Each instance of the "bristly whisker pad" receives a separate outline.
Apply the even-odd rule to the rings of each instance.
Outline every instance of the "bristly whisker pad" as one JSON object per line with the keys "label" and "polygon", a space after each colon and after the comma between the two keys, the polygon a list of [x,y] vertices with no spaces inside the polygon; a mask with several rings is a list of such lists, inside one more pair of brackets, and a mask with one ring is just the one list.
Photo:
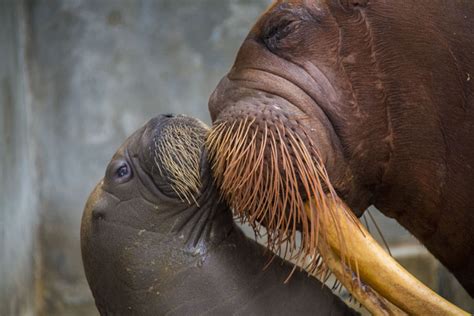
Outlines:
{"label": "bristly whisker pad", "polygon": [[[209,151],[214,176],[224,198],[230,205],[241,221],[248,222],[256,231],[261,224],[267,228],[267,247],[280,255],[284,244],[285,255],[288,251],[291,259],[311,273],[325,275],[328,270],[319,258],[318,246],[326,244],[324,238],[319,232],[324,222],[321,217],[334,221],[337,230],[339,226],[328,199],[334,199],[336,195],[315,145],[299,126],[288,126],[287,122],[273,120],[271,124],[264,122],[257,123],[255,119],[244,118],[231,122],[216,122],[207,139],[206,145]],[[305,212],[305,204],[309,200],[312,212]],[[296,235],[301,230],[301,242],[298,246]],[[343,238],[341,233],[341,244],[345,244]]]}

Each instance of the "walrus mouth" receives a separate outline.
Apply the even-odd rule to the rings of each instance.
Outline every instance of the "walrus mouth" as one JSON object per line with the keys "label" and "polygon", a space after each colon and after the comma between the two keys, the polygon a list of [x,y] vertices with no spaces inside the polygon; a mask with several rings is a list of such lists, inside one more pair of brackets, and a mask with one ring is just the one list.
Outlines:
{"label": "walrus mouth", "polygon": [[[207,139],[207,143],[214,176],[223,196],[241,219],[247,222],[257,231],[261,224],[267,228],[268,248],[281,255],[282,245],[286,244],[284,256],[289,255],[298,265],[323,278],[330,270],[355,298],[374,315],[420,314],[439,315],[454,315],[467,314],[429,289],[403,268],[379,246],[337,194],[332,186],[320,155],[303,128],[289,125],[288,121],[272,120],[269,124],[244,117],[230,121],[216,121]],[[302,232],[299,246],[296,242],[296,231]]]}

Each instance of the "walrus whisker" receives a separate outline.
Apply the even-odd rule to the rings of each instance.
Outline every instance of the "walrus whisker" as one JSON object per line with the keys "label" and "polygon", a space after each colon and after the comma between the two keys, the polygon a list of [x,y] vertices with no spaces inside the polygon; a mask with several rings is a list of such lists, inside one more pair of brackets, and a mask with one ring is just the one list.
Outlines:
{"label": "walrus whisker", "polygon": [[[381,231],[370,211],[371,210],[367,210],[366,213],[368,213],[368,214],[376,229],[383,242],[386,249],[389,254],[389,255],[393,257],[392,252],[391,254],[390,248]],[[364,217],[365,219],[365,216]],[[368,224],[367,225],[368,227]],[[370,234],[370,231],[369,232]]]}
{"label": "walrus whisker", "polygon": [[[228,132],[229,133],[224,134],[224,139],[222,139],[221,148],[218,149],[221,150],[222,150],[223,154],[226,155],[227,155],[228,151],[230,150],[229,147],[226,147],[225,144],[229,142],[232,137],[232,133]],[[229,131],[233,131],[236,123],[236,121],[235,120],[229,130]]]}
{"label": "walrus whisker", "polygon": [[[241,121],[239,124],[238,130],[240,134],[237,135],[235,139],[240,140],[238,144],[230,153],[231,154],[235,153],[233,152],[239,153],[240,151],[241,145],[242,147],[245,143],[245,139],[253,122],[253,121],[248,124],[244,121]],[[241,152],[241,156],[243,156],[246,154],[246,150],[245,150]],[[236,161],[237,161],[241,158],[237,156]]]}
{"label": "walrus whisker", "polygon": [[294,265],[292,270],[291,271],[288,275],[284,282],[284,283],[288,283],[294,273],[298,268],[298,265]]}
{"label": "walrus whisker", "polygon": [[[266,131],[264,137],[262,137],[259,154],[256,161],[254,165],[249,164],[248,163],[247,168],[253,168],[249,170],[244,171],[248,174],[248,178],[242,178],[240,184],[236,187],[239,188],[243,185],[245,185],[247,180],[252,176],[255,170],[256,166],[258,166],[263,160],[264,152],[266,144]],[[257,131],[254,133],[257,134]]]}
{"label": "walrus whisker", "polygon": [[[208,141],[207,146],[209,147],[213,147],[215,146],[215,142],[217,142],[218,137],[216,137],[216,135],[220,135],[221,129],[225,128],[224,127],[224,123],[216,123],[213,128],[214,129],[209,130],[207,135],[206,138]],[[214,165],[210,165],[213,167],[214,167]]]}
{"label": "walrus whisker", "polygon": [[[248,208],[253,209],[257,209],[257,207],[255,204],[258,200],[258,194],[257,190],[253,190],[250,195],[249,198],[248,202],[242,206],[246,209]],[[257,174],[258,174],[256,184],[255,182],[255,187],[259,187],[260,186],[263,179],[263,176],[264,168],[263,164],[256,164],[258,165],[258,169],[256,170]]]}
{"label": "walrus whisker", "polygon": [[[334,192],[324,170],[324,167],[314,146],[309,150],[298,134],[278,123],[273,125],[271,130],[266,124],[260,125],[254,124],[255,119],[244,118],[231,123],[219,122],[208,135],[206,145],[209,150],[212,167],[218,185],[241,221],[248,222],[253,229],[263,224],[267,229],[267,247],[277,253],[281,253],[281,246],[286,243],[284,254],[292,256],[299,265],[307,258],[313,258],[308,265],[310,271],[321,270],[320,263],[316,258],[318,253],[317,246],[321,237],[319,231],[321,211],[332,220],[336,220],[325,200]],[[299,211],[304,204],[301,189],[306,197],[312,199],[314,205],[310,215]],[[301,245],[296,244],[296,232],[299,224],[301,232]],[[340,231],[341,235],[341,244],[344,237]],[[334,226],[338,227],[336,221]]]}
{"label": "walrus whisker", "polygon": [[[297,190],[297,186],[292,180],[297,179],[293,169],[290,164],[287,158],[289,155],[286,146],[283,145],[283,142],[280,142],[280,149],[282,152],[282,159],[283,169],[285,172],[286,182],[285,180],[286,186],[290,190],[284,190],[285,196],[283,205],[286,206],[288,203],[288,199],[295,200],[295,195]],[[296,204],[290,202],[290,207],[289,209],[290,215],[286,230],[284,231],[288,231],[289,225],[293,221],[292,232],[292,250],[296,247],[295,241],[296,228],[296,224],[299,219],[299,213],[296,208]],[[279,139],[282,139],[281,134],[279,129],[276,129]],[[290,176],[290,172],[292,173]]]}
{"label": "walrus whisker", "polygon": [[266,270],[271,264],[277,256],[278,255],[274,254],[271,256],[270,257],[268,261],[264,266],[262,269],[262,271]]}
{"label": "walrus whisker", "polygon": [[[253,209],[259,210],[259,209],[263,210],[263,208],[259,208],[264,201],[260,200],[258,194],[258,190],[253,190],[250,195],[250,197],[247,203],[251,203],[249,205],[245,203],[242,205],[243,209],[247,209],[247,207]],[[265,171],[264,169],[264,165],[258,162],[262,160],[258,157],[256,162],[254,162],[254,166],[258,166],[259,170],[259,175],[262,177],[259,179],[257,179],[256,183],[253,184],[258,187],[263,184],[262,183],[263,175]],[[263,150],[260,150],[262,158],[263,158]],[[248,163],[247,166],[252,166],[250,165],[252,164]],[[261,148],[263,148],[263,144],[261,144]],[[250,222],[254,222],[253,218]],[[244,182],[244,180],[242,180],[242,185]],[[244,170],[247,171],[248,167]],[[255,203],[259,203],[256,206]],[[268,181],[267,177],[265,180]],[[264,184],[265,186],[268,184]]]}
{"label": "walrus whisker", "polygon": [[[311,192],[310,186],[307,179],[311,176],[309,174],[305,164],[302,160],[303,158],[298,154],[295,155],[295,160],[300,171],[300,176],[302,184],[306,192]],[[310,231],[314,231],[316,234],[310,234],[310,241],[309,246],[310,244],[310,249],[306,250],[309,255],[312,255],[315,250],[315,246],[311,250],[311,245],[315,245],[314,235],[318,235],[318,231],[314,230],[314,220],[312,217],[314,214],[314,208],[310,214],[310,223],[311,226]],[[293,142],[293,147],[298,149],[298,151],[302,151],[296,139],[290,134]],[[308,227],[304,227],[305,231],[309,228]],[[315,204],[311,203],[312,207]]]}
{"label": "walrus whisker", "polygon": [[[199,156],[200,158],[201,147],[195,144],[192,140],[198,137],[205,137],[208,133],[206,128],[202,130],[192,129],[186,128],[186,126],[179,125],[164,128],[161,132],[159,139],[156,135],[153,139],[154,145],[154,152],[153,159],[160,175],[169,179],[171,183],[171,187],[178,196],[180,200],[189,204],[198,204],[195,197],[201,187],[200,179]],[[171,142],[174,146],[169,146]],[[161,166],[165,167],[163,170]]]}

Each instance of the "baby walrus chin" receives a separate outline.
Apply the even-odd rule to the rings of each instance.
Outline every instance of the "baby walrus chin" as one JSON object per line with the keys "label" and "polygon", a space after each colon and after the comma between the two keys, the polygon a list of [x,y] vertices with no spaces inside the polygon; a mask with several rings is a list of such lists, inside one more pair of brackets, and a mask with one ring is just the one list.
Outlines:
{"label": "baby walrus chin", "polygon": [[334,315],[350,315],[355,313],[315,279],[308,277],[306,273],[296,271],[288,282],[284,283],[294,267],[278,257],[264,269],[272,255],[268,250],[245,236],[234,223],[231,210],[220,198],[212,179],[204,144],[208,128],[198,120],[183,116],[162,115],[152,119],[127,139],[115,154],[108,166],[104,177],[95,188],[86,205],[81,226],[81,247],[86,276],[101,315],[201,315],[241,314],[246,315],[299,315],[303,314]]}

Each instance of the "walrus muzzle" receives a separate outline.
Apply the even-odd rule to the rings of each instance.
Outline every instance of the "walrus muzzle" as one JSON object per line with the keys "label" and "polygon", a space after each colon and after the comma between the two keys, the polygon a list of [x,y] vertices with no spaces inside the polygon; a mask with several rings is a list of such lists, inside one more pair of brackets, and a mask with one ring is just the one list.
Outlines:
{"label": "walrus muzzle", "polygon": [[[255,118],[247,118],[237,121],[216,123],[207,142],[213,164],[213,171],[223,194],[243,221],[250,223],[257,230],[261,224],[268,229],[268,247],[277,253],[288,240],[290,257],[309,271],[320,276],[327,274],[328,269],[333,272],[341,283],[373,314],[424,314],[457,315],[466,313],[448,302],[424,285],[408,272],[380,247],[336,193],[330,182],[320,155],[303,128],[290,127],[283,122],[274,121],[272,125],[257,123]],[[301,231],[301,244],[297,246],[295,236],[297,231]]]}
{"label": "walrus muzzle", "polygon": [[[332,186],[320,155],[303,128],[291,126],[275,119],[272,123],[256,123],[257,118],[247,118],[231,122],[216,122],[207,142],[213,164],[213,171],[223,194],[243,221],[250,223],[257,230],[262,224],[268,231],[268,247],[277,253],[288,240],[290,246],[286,248],[291,258],[314,274],[324,276],[330,270],[347,289],[373,314],[424,314],[457,315],[466,313],[442,298],[416,279],[383,250],[339,197]],[[297,231],[301,231],[301,244],[297,246],[295,236]]]}

